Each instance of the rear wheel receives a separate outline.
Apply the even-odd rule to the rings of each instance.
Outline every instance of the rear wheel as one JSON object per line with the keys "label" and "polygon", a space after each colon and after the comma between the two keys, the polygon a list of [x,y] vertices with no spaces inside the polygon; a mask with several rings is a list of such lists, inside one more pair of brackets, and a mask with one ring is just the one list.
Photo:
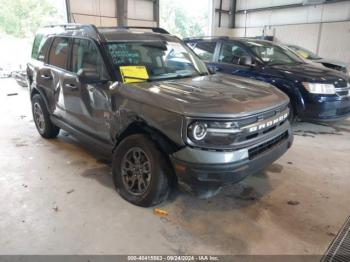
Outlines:
{"label": "rear wheel", "polygon": [[167,162],[165,157],[148,136],[141,134],[137,134],[135,135],[131,135],[123,140],[118,146],[115,151],[113,157],[112,171],[115,185],[119,193],[123,198],[132,203],[139,206],[147,207],[155,205],[165,200],[169,193],[170,189],[170,178],[172,171]]}
{"label": "rear wheel", "polygon": [[37,94],[33,96],[32,101],[32,108],[33,118],[37,129],[40,135],[45,138],[53,138],[57,137],[58,134],[60,129],[51,122],[48,110],[42,98],[39,94]]}

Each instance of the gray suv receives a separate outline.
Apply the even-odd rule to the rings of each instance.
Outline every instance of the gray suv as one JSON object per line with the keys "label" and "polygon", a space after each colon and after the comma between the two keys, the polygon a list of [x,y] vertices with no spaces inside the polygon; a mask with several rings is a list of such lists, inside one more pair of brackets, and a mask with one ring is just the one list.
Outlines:
{"label": "gray suv", "polygon": [[167,197],[173,185],[178,185],[183,189],[203,197],[214,195],[225,185],[237,182],[249,175],[265,168],[287,151],[293,139],[288,118],[288,98],[285,94],[268,84],[244,78],[217,74],[211,75],[202,61],[178,38],[159,28],[97,28],[92,25],[67,24],[46,27],[39,31],[34,40],[31,60],[28,64],[27,72],[33,116],[38,132],[45,138],[55,138],[61,128],[99,150],[109,153],[112,157],[112,172],[116,188],[124,199],[138,206],[150,206],[159,203]]}

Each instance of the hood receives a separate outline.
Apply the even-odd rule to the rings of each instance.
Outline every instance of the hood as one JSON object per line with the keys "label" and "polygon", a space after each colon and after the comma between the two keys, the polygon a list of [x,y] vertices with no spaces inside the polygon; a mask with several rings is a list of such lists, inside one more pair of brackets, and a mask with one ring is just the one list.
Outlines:
{"label": "hood", "polygon": [[347,68],[347,64],[336,60],[331,59],[321,58],[322,59],[312,60],[312,61],[316,63],[329,64],[344,68]]}
{"label": "hood", "polygon": [[345,87],[350,82],[350,78],[345,74],[341,72],[334,70],[328,68],[317,64],[311,63],[303,63],[305,64],[289,65],[281,65],[271,66],[268,70],[271,72],[275,72],[281,77],[293,80],[297,80],[301,82],[307,82],[328,83],[335,84],[336,87]]}
{"label": "hood", "polygon": [[288,103],[289,99],[286,95],[271,85],[262,82],[239,77],[221,74],[166,81],[138,83],[123,85],[120,89],[124,96],[137,100],[141,103],[145,103],[162,109],[180,113],[186,116],[201,117],[214,117],[227,118],[244,116],[268,110],[282,105]]}

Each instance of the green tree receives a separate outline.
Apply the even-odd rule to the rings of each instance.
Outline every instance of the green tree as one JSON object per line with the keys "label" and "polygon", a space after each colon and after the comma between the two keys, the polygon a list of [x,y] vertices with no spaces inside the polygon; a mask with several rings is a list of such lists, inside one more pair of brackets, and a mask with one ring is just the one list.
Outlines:
{"label": "green tree", "polygon": [[167,29],[171,33],[183,38],[183,37],[196,36],[201,36],[205,35],[205,31],[208,25],[208,14],[207,10],[202,10],[205,11],[194,16],[189,13],[185,3],[185,1],[161,0],[160,3],[160,22],[161,26]]}
{"label": "green tree", "polygon": [[56,23],[63,20],[63,16],[59,14],[57,10],[49,1],[45,0],[0,0],[0,31],[13,36],[21,38],[30,37],[37,31],[39,27],[49,24]]}

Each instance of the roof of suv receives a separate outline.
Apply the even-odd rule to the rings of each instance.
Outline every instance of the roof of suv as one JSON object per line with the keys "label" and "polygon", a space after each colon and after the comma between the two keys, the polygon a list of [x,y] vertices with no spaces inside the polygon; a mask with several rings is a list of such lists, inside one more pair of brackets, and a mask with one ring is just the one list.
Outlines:
{"label": "roof of suv", "polygon": [[185,43],[186,42],[193,42],[205,40],[211,41],[209,40],[217,41],[219,40],[228,41],[232,40],[242,42],[247,42],[249,41],[257,43],[271,43],[271,41],[267,40],[260,39],[254,38],[235,37],[220,36],[215,36],[211,37],[202,37],[184,38]]}
{"label": "roof of suv", "polygon": [[99,33],[103,35],[106,41],[113,41],[122,40],[126,41],[147,40],[167,40],[174,39],[175,36],[172,36],[168,33],[151,32],[136,28],[138,30],[131,30],[128,28],[120,28],[116,27],[114,28],[97,28],[99,32]]}
{"label": "roof of suv", "polygon": [[112,41],[123,40],[121,41],[150,40],[167,40],[176,38],[175,36],[171,36],[167,31],[161,28],[157,27],[97,27],[91,24],[79,24],[72,23],[68,24],[64,24],[54,25],[47,26],[41,29],[38,33],[49,35],[70,36],[83,37],[87,37],[92,38],[100,42]]}

